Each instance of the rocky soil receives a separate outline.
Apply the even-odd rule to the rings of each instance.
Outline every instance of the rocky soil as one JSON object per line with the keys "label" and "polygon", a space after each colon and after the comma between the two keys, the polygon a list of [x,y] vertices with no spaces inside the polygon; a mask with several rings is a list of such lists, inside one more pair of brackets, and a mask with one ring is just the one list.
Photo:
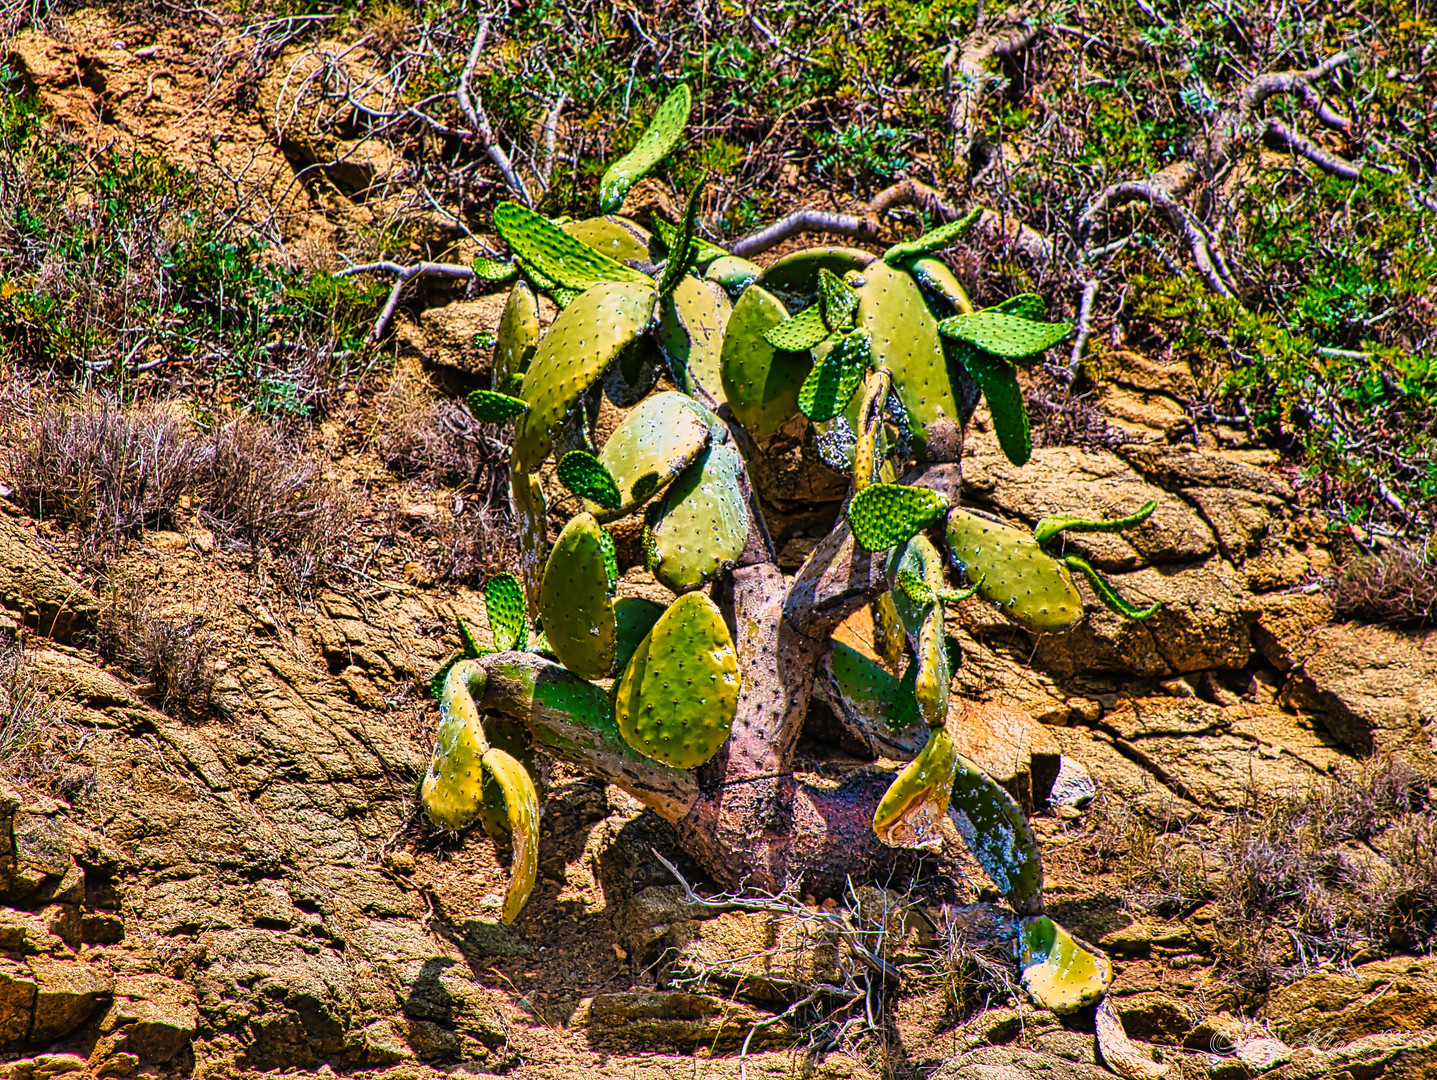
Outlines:
{"label": "rocky soil", "polygon": [[[482,835],[443,837],[420,822],[414,793],[437,715],[427,680],[456,644],[455,617],[483,626],[479,593],[436,583],[430,568],[385,554],[346,584],[298,605],[199,524],[144,535],[110,573],[142,583],[160,615],[205,617],[222,710],[202,723],[183,723],[151,707],[147,690],[105,664],[91,644],[107,604],[59,531],[0,500],[0,633],[23,639],[36,678],[80,736],[46,783],[5,783],[0,801],[0,1076],[371,1072],[395,1079],[467,1072],[536,1077],[915,1077],[1077,1080],[1114,1075],[1098,1057],[1091,1013],[1063,1020],[1038,1010],[960,947],[998,900],[979,872],[887,892],[863,882],[846,901],[771,911],[696,907],[657,856],[675,857],[664,826],[622,793],[559,769],[550,777],[536,893],[514,927],[498,923],[507,856]],[[1128,1033],[1184,1077],[1407,1078],[1437,1075],[1437,958],[1369,952],[1336,964],[1307,958],[1297,937],[1277,958],[1285,976],[1257,989],[1222,964],[1217,912],[1223,876],[1211,839],[1258,795],[1301,791],[1374,754],[1403,760],[1437,781],[1437,635],[1336,622],[1320,584],[1336,557],[1325,521],[1299,508],[1273,454],[1231,429],[1193,433],[1184,406],[1191,373],[1116,351],[1099,407],[1128,440],[1112,450],[1041,448],[1021,471],[1005,463],[981,417],[964,456],[964,486],[974,504],[1028,524],[1058,509],[1109,514],[1157,499],[1156,515],[1129,539],[1097,535],[1073,543],[1129,597],[1166,604],[1149,623],[1124,623],[1094,604],[1087,621],[1063,636],[1034,639],[973,601],[952,616],[966,658],[955,685],[974,704],[970,753],[1032,809],[1048,863],[1050,910],[1116,961],[1113,998]],[[185,36],[87,13],[69,41],[30,34],[7,48],[52,110],[205,169],[217,166],[189,121],[210,92],[199,68],[180,65]],[[344,160],[367,173],[391,167],[374,147],[308,147],[300,130],[273,126],[279,89],[271,77],[251,113],[223,118],[227,147],[243,146],[253,167],[244,175],[307,228],[329,228],[348,175],[335,170],[325,191],[295,181],[308,162]],[[323,427],[332,473],[364,502],[359,533],[408,540],[445,513],[453,493],[395,479],[377,458],[375,404],[352,397]],[[494,301],[456,299],[403,326],[396,381],[454,388],[483,379],[472,336],[497,322]],[[833,915],[882,934],[879,949],[900,975],[851,1010],[853,1025],[821,1030],[790,1005],[839,982],[853,960]],[[1094,856],[1091,830],[1121,813],[1163,825],[1176,843],[1108,859]],[[1081,764],[1098,794],[1080,807],[1053,790],[1062,758]],[[1166,858],[1202,880],[1169,895],[1151,884]],[[782,530],[791,570],[817,540],[805,520]],[[810,767],[829,772],[875,767],[813,745]]]}

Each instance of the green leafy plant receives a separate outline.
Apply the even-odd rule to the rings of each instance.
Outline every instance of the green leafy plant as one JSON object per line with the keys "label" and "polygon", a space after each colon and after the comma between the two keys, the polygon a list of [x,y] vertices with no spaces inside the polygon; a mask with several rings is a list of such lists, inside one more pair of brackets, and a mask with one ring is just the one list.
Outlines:
{"label": "green leafy plant", "polygon": [[[452,830],[476,821],[514,833],[515,854],[504,919],[516,918],[534,881],[535,778],[489,738],[494,725],[518,720],[537,749],[595,772],[675,824],[682,846],[718,881],[774,887],[797,880],[818,893],[891,869],[895,850],[939,846],[947,817],[1014,909],[1025,987],[1042,1004],[1067,1012],[1102,996],[1112,968],[1044,914],[1041,853],[1022,812],[1005,791],[956,750],[950,681],[961,656],[944,633],[944,607],[977,595],[1029,630],[1058,631],[1081,619],[1084,607],[1069,568],[1087,574],[1100,600],[1131,618],[1154,614],[1128,605],[1078,556],[1049,553],[1064,533],[1135,528],[1155,507],[1109,522],[1069,514],[1041,521],[1033,536],[960,507],[956,461],[979,392],[987,395],[1010,458],[1027,460],[1026,415],[1013,372],[1068,336],[1070,324],[1044,321],[1043,302],[1028,294],[976,313],[955,280],[928,256],[970,226],[975,215],[878,256],[848,247],[802,250],[740,275],[722,250],[692,242],[696,197],[681,224],[652,237],[637,224],[612,217],[557,224],[511,203],[494,218],[527,278],[515,284],[499,335],[500,383],[520,395],[471,395],[477,413],[514,420],[510,493],[521,531],[520,581],[491,585],[490,613],[497,651],[484,652],[466,635],[466,653],[436,683],[443,721],[422,798],[433,823]],[[824,460],[851,478],[847,512],[791,580],[778,571],[755,469],[771,436],[804,428],[831,447]],[[794,749],[815,678],[844,725],[912,760],[894,776],[860,775],[836,790],[794,781]],[[641,514],[645,565],[677,597],[668,605],[616,595],[615,547],[604,525]],[[870,654],[830,640],[835,626],[872,603],[884,632]],[[547,534],[551,476],[582,503],[556,538]],[[627,411],[601,447],[594,447],[599,396]],[[543,334],[532,319],[534,289],[550,292],[564,307]],[[659,136],[639,140],[649,166],[672,141],[666,105]],[[658,252],[651,276],[620,260],[626,251]],[[544,630],[525,651],[524,611]],[[632,156],[615,176],[635,180],[642,163]]]}

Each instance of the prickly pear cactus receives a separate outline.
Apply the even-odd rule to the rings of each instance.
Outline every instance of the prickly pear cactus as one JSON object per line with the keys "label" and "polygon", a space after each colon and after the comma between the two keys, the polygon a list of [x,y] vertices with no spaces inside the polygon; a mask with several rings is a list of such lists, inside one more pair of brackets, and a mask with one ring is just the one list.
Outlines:
{"label": "prickly pear cactus", "polygon": [[[1029,995],[1054,1011],[1071,1011],[1105,993],[1112,966],[1043,914],[1043,866],[1035,835],[1015,800],[962,753],[964,709],[951,707],[953,674],[964,659],[946,624],[948,610],[977,596],[1032,633],[1059,633],[1084,617],[1084,593],[1127,618],[1151,618],[1160,608],[1123,597],[1068,542],[1077,534],[1142,528],[1155,507],[1123,507],[1121,515],[1051,514],[1029,531],[957,503],[965,426],[985,397],[1000,448],[1018,465],[1034,452],[1019,373],[1072,332],[1034,293],[977,309],[942,254],[976,222],[979,210],[881,254],[841,246],[798,250],[761,267],[701,238],[701,185],[690,192],[681,224],[655,221],[653,232],[612,213],[631,184],[674,150],[691,106],[683,86],[666,100],[635,147],[602,176],[599,217],[557,221],[510,203],[493,216],[513,258],[475,266],[481,281],[513,283],[496,338],[493,385],[467,397],[477,419],[513,426],[510,503],[519,534],[518,575],[497,574],[484,590],[493,648],[460,623],[461,653],[434,680],[442,712],[433,759],[420,787],[424,809],[435,826],[512,835],[514,858],[502,918],[517,918],[535,880],[539,791],[530,755],[541,751],[584,766],[633,793],[682,829],[711,829],[689,847],[701,862],[730,841],[739,848],[725,871],[736,881],[783,844],[769,823],[790,820],[778,803],[721,827],[728,791],[777,800],[805,788],[790,774],[805,703],[784,700],[785,687],[812,685],[844,730],[873,754],[901,761],[865,830],[828,837],[805,836],[795,850],[824,852],[841,865],[851,852],[942,845],[945,816],[1022,923],[1014,953]],[[774,467],[766,455],[798,449],[850,481],[842,515],[796,576],[780,573],[755,479]],[[860,636],[821,638],[845,611],[867,619]],[[562,309],[546,329],[540,327],[540,293]],[[842,579],[835,595],[816,595],[830,576]]]}

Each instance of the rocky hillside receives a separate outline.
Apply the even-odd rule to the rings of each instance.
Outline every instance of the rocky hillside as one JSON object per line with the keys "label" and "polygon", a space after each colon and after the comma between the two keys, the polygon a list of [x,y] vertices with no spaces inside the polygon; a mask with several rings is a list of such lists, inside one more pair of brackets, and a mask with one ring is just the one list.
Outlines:
{"label": "rocky hillside", "polygon": [[[964,493],[974,505],[1027,525],[1061,509],[1103,513],[1156,500],[1153,519],[1129,538],[1093,534],[1077,548],[1128,596],[1165,605],[1149,622],[1124,622],[1098,606],[1071,632],[1038,638],[971,602],[950,615],[965,658],[954,686],[970,703],[964,750],[1034,813],[1055,916],[1115,961],[1114,1004],[1144,1066],[1099,1057],[1091,1011],[1062,1019],[1030,1005],[992,932],[1002,908],[976,863],[935,862],[911,882],[855,882],[845,898],[733,896],[697,904],[718,890],[676,855],[666,826],[621,792],[558,766],[550,771],[534,897],[513,927],[498,920],[509,855],[480,833],[443,835],[422,821],[415,796],[438,715],[428,680],[459,645],[455,620],[485,626],[478,584],[511,556],[502,503],[503,433],[473,425],[452,398],[485,382],[500,301],[442,280],[407,298],[382,349],[365,345],[387,286],[273,314],[251,378],[225,318],[184,320],[207,304],[199,271],[172,316],[175,340],[143,339],[128,357],[75,332],[65,362],[39,348],[41,308],[6,309],[0,483],[0,1077],[374,1073],[394,1080],[460,1072],[534,1077],[1099,1078],[1167,1065],[1171,1077],[1412,1080],[1437,1073],[1437,807],[1437,631],[1339,618],[1330,583],[1369,533],[1340,528],[1295,465],[1258,427],[1201,410],[1209,373],[1180,349],[1107,335],[1087,398],[1032,386],[1053,408],[1048,441],[1021,470],[1007,464],[981,412],[962,458]],[[490,239],[407,203],[423,170],[388,141],[331,123],[293,92],[368,54],[339,36],[293,44],[297,16],[181,18],[89,9],[19,30],[3,46],[7,69],[44,123],[89,147],[160,157],[310,270],[367,247],[466,262]],[[775,533],[792,572],[832,523],[835,492],[796,460],[772,479]],[[113,514],[69,512],[125,471],[94,447],[136,447],[158,430],[175,446],[173,490],[133,493]],[[808,772],[827,779],[882,766],[811,740],[800,747]],[[164,367],[187,336],[235,362],[236,373],[208,380],[195,357]],[[151,295],[123,276],[103,310],[118,318]],[[634,545],[621,546],[624,591],[653,588]],[[66,432],[77,449],[61,468],[34,449]],[[76,188],[61,210],[101,213],[104,195]],[[103,384],[107,364],[134,367],[135,384]],[[302,365],[323,350],[326,374]]]}

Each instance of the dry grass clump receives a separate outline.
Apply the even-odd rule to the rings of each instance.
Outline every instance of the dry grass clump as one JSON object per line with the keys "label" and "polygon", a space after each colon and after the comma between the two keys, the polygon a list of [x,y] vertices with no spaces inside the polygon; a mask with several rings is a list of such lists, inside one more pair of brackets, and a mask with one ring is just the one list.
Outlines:
{"label": "dry grass clump", "polygon": [[99,652],[141,683],[139,693],[166,714],[187,722],[198,722],[224,712],[215,691],[216,675],[210,652],[212,642],[201,617],[178,621],[154,615],[149,592],[139,583],[132,581],[113,591],[110,606],[103,612],[95,638]]}
{"label": "dry grass clump", "polygon": [[350,533],[356,518],[355,506],[340,487],[323,476],[323,461],[304,450],[302,445],[269,425],[245,417],[217,427],[197,441],[195,477],[195,508],[201,520],[233,545],[256,553],[267,549],[284,571],[284,584],[293,592],[304,594],[333,579],[349,550]]}
{"label": "dry grass clump", "polygon": [[1216,926],[1220,954],[1227,968],[1244,983],[1262,988],[1323,957],[1345,960],[1412,948],[1427,941],[1437,925],[1437,818],[1426,781],[1408,764],[1388,758],[1375,758],[1293,797],[1253,795],[1250,806],[1231,820],[1217,850],[1226,871]]}
{"label": "dry grass clump", "polygon": [[195,446],[183,420],[171,409],[148,406],[125,408],[101,396],[66,404],[50,399],[9,402],[14,412],[0,428],[0,462],[4,465],[17,502],[39,519],[53,519],[74,526],[82,558],[102,558],[112,556],[144,528],[173,529],[184,496],[191,487],[195,463]]}
{"label": "dry grass clump", "polygon": [[74,764],[69,751],[79,734],[75,727],[66,721],[58,704],[39,684],[34,663],[18,639],[0,635],[0,776],[72,802],[93,786],[94,770]]}
{"label": "dry grass clump", "polygon": [[1399,547],[1392,547],[1380,553],[1354,558],[1344,566],[1333,583],[1333,596],[1339,616],[1395,625],[1425,626],[1437,624],[1437,562],[1425,554]]}
{"label": "dry grass clump", "polygon": [[342,488],[324,477],[324,461],[307,451],[300,441],[267,422],[246,415],[201,432],[176,409],[152,405],[125,405],[100,395],[65,402],[37,395],[7,402],[6,417],[0,421],[0,461],[16,501],[37,517],[73,527],[78,557],[104,565],[145,529],[176,529],[190,512],[225,539],[232,549],[269,553],[281,570],[281,583],[292,592],[303,595],[333,578],[346,557],[356,510]]}

